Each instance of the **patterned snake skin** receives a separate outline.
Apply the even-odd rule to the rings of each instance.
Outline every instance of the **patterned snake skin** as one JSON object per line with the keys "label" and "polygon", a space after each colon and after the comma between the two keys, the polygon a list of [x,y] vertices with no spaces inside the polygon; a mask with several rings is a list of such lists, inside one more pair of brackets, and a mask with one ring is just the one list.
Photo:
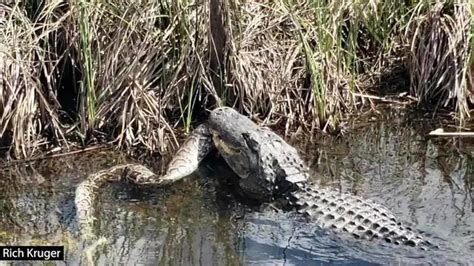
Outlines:
{"label": "patterned snake skin", "polygon": [[[85,237],[93,237],[94,206],[95,196],[99,188],[108,182],[117,182],[127,179],[138,184],[160,186],[170,184],[189,175],[196,170],[200,162],[215,147],[241,178],[242,188],[253,193],[271,193],[271,200],[276,200],[306,216],[309,220],[324,228],[347,233],[362,239],[382,239],[390,243],[424,247],[433,246],[421,236],[400,222],[396,218],[388,209],[370,200],[328,188],[323,188],[309,182],[305,164],[297,154],[296,150],[270,130],[258,127],[248,118],[229,108],[218,108],[211,113],[210,122],[199,126],[187,139],[169,164],[166,173],[159,177],[146,167],[136,164],[119,165],[99,172],[90,176],[78,186],[76,193],[77,216],[81,234]],[[220,128],[221,122],[216,117],[217,112],[225,118],[246,130],[241,139],[241,131],[232,131],[232,125]],[[240,167],[247,167],[259,177],[247,176],[248,172],[241,170]],[[248,163],[239,164],[235,161],[241,160]],[[262,187],[258,189],[252,188],[258,185]],[[256,158],[256,162],[247,158]]]}
{"label": "patterned snake skin", "polygon": [[95,208],[94,208],[96,196],[100,188],[108,182],[120,182],[126,179],[133,179],[135,173],[139,173],[140,177],[151,180],[155,177],[154,173],[143,165],[135,164],[123,164],[100,171],[91,175],[85,180],[80,183],[76,189],[75,196],[75,201],[77,221],[80,232],[82,238],[88,240],[93,240],[97,237],[94,231],[95,212]]}

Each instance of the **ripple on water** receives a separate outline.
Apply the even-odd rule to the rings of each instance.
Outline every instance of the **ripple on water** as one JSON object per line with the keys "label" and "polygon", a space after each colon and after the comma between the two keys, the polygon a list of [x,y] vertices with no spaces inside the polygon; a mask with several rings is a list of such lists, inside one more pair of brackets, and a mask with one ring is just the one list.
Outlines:
{"label": "ripple on water", "polygon": [[[307,156],[318,173],[319,183],[370,198],[385,205],[404,221],[430,234],[440,246],[439,250],[427,251],[390,245],[380,242],[361,241],[322,229],[288,213],[276,213],[270,209],[260,212],[250,211],[238,204],[211,180],[228,176],[212,161],[206,168],[206,176],[182,182],[168,189],[145,189],[122,184],[107,186],[99,196],[98,231],[109,240],[107,245],[97,250],[94,257],[97,263],[198,265],[235,265],[244,264],[267,265],[284,264],[288,265],[329,263],[336,264],[468,264],[474,261],[473,172],[473,144],[460,140],[453,145],[451,140],[427,139],[424,134],[422,121],[410,119],[390,119],[371,123],[340,138],[321,141],[317,149],[307,149]],[[0,173],[0,244],[65,244],[68,250],[67,259],[72,264],[84,263],[83,246],[74,233],[74,209],[72,205],[75,186],[89,174],[113,165],[128,162],[124,157],[115,153],[96,153],[41,162],[4,169]]]}

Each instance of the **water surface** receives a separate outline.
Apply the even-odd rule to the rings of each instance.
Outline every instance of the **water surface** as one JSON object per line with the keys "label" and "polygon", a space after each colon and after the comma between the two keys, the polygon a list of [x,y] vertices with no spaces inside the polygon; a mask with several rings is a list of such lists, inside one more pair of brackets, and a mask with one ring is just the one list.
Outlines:
{"label": "water surface", "polygon": [[[425,251],[415,248],[397,246],[375,241],[371,242],[358,240],[328,231],[304,222],[298,215],[280,212],[269,206],[258,211],[238,201],[225,182],[217,182],[233,176],[217,157],[211,157],[195,176],[166,189],[140,187],[129,184],[112,184],[104,188],[99,197],[98,231],[109,241],[93,253],[94,262],[100,264],[134,263],[174,265],[280,265],[309,265],[325,263],[344,265],[371,264],[469,264],[474,262],[474,247],[473,158],[474,144],[466,139],[447,138],[441,139],[425,137],[433,125],[424,119],[398,112],[394,112],[370,122],[355,121],[352,129],[342,137],[319,137],[318,146],[297,143],[315,171],[314,180],[324,185],[370,198],[385,205],[404,221],[425,232],[441,248]],[[85,246],[78,238],[74,223],[74,189],[87,175],[110,166],[131,161],[117,152],[103,151],[18,165],[0,171],[0,245],[66,245],[67,261],[72,264],[87,262],[84,252]]]}

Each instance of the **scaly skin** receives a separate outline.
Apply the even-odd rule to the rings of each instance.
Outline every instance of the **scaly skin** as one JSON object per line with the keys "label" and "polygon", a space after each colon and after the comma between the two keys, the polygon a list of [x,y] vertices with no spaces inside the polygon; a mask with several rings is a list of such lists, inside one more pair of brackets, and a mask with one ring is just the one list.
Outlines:
{"label": "scaly skin", "polygon": [[77,188],[76,195],[76,202],[79,222],[82,226],[84,234],[89,234],[93,227],[93,206],[95,190],[108,181],[119,181],[126,178],[138,184],[160,186],[170,184],[187,176],[194,172],[203,158],[215,147],[233,170],[240,177],[238,184],[248,197],[267,202],[275,201],[283,203],[285,208],[292,207],[322,227],[351,234],[358,238],[368,239],[379,238],[392,243],[413,246],[426,246],[430,244],[408,227],[401,224],[389,210],[373,201],[319,186],[308,182],[310,172],[296,150],[271,130],[258,126],[249,119],[231,108],[225,107],[212,111],[208,121],[197,128],[184,143],[168,166],[166,173],[161,178],[142,165],[124,165],[116,166],[92,175]]}
{"label": "scaly skin", "polygon": [[295,206],[299,212],[307,216],[310,220],[314,221],[322,227],[341,232],[345,232],[350,234],[357,238],[372,240],[373,239],[382,239],[389,243],[426,247],[431,245],[428,241],[424,240],[422,236],[416,233],[410,228],[397,221],[396,217],[385,207],[370,200],[366,199],[347,193],[341,193],[335,190],[327,188],[321,188],[314,184],[305,184],[302,188],[292,193],[288,196],[289,204]]}
{"label": "scaly skin", "polygon": [[120,182],[126,179],[133,180],[140,178],[151,180],[157,180],[157,179],[154,173],[143,165],[135,164],[124,164],[105,169],[93,174],[89,175],[87,179],[81,182],[76,189],[75,195],[76,217],[81,238],[85,241],[87,245],[84,251],[87,259],[88,265],[94,265],[94,252],[98,247],[107,243],[107,241],[104,237],[100,237],[96,234],[94,225],[95,217],[95,210],[94,206],[96,197],[100,188],[108,182]]}
{"label": "scaly skin", "polygon": [[198,168],[199,164],[214,147],[212,141],[211,134],[208,127],[204,125],[201,125],[197,127],[185,141],[170,162],[164,175],[156,179],[153,179],[158,176],[152,176],[147,173],[143,174],[139,171],[135,171],[136,176],[131,178],[137,183],[145,185],[147,184],[166,185],[177,181],[193,173]]}
{"label": "scaly skin", "polygon": [[95,211],[94,207],[96,196],[101,187],[109,182],[120,182],[124,180],[129,180],[141,185],[156,185],[161,186],[173,183],[191,174],[197,169],[199,164],[206,155],[214,148],[209,130],[206,126],[202,125],[197,127],[178,150],[173,158],[168,165],[167,170],[163,176],[158,176],[145,166],[138,164],[126,164],[114,166],[90,175],[76,188],[76,193],[75,200],[77,221],[82,239],[95,241],[98,237],[94,231]]}
{"label": "scaly skin", "polygon": [[135,180],[139,177],[140,178],[150,180],[156,180],[156,177],[154,173],[143,165],[135,164],[125,164],[112,167],[108,169],[102,170],[87,177],[87,179],[80,183],[76,189],[75,196],[76,216],[81,238],[82,238],[88,241],[94,241],[98,238],[94,231],[95,211],[94,207],[96,196],[100,188],[108,182],[119,182],[126,179]]}

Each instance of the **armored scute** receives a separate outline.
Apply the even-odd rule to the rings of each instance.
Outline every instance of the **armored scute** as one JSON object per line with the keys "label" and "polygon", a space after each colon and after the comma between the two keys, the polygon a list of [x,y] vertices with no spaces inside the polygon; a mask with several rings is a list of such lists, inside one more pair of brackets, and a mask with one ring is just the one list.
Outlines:
{"label": "armored scute", "polygon": [[114,167],[105,172],[93,175],[77,188],[76,199],[78,216],[84,232],[89,234],[93,212],[91,210],[95,191],[104,181],[125,178],[139,184],[167,185],[185,177],[195,171],[202,160],[212,149],[216,149],[240,179],[236,182],[247,197],[264,202],[274,201],[283,202],[285,209],[292,209],[306,216],[321,227],[348,233],[360,239],[382,239],[388,242],[413,246],[425,246],[430,245],[421,235],[399,222],[393,214],[384,207],[372,201],[346,193],[342,193],[329,188],[323,188],[309,182],[309,170],[295,148],[291,146],[275,133],[267,128],[260,127],[249,119],[231,108],[225,107],[213,110],[207,122],[196,128],[178,151],[168,166],[167,172],[159,177],[142,165],[124,165]]}

